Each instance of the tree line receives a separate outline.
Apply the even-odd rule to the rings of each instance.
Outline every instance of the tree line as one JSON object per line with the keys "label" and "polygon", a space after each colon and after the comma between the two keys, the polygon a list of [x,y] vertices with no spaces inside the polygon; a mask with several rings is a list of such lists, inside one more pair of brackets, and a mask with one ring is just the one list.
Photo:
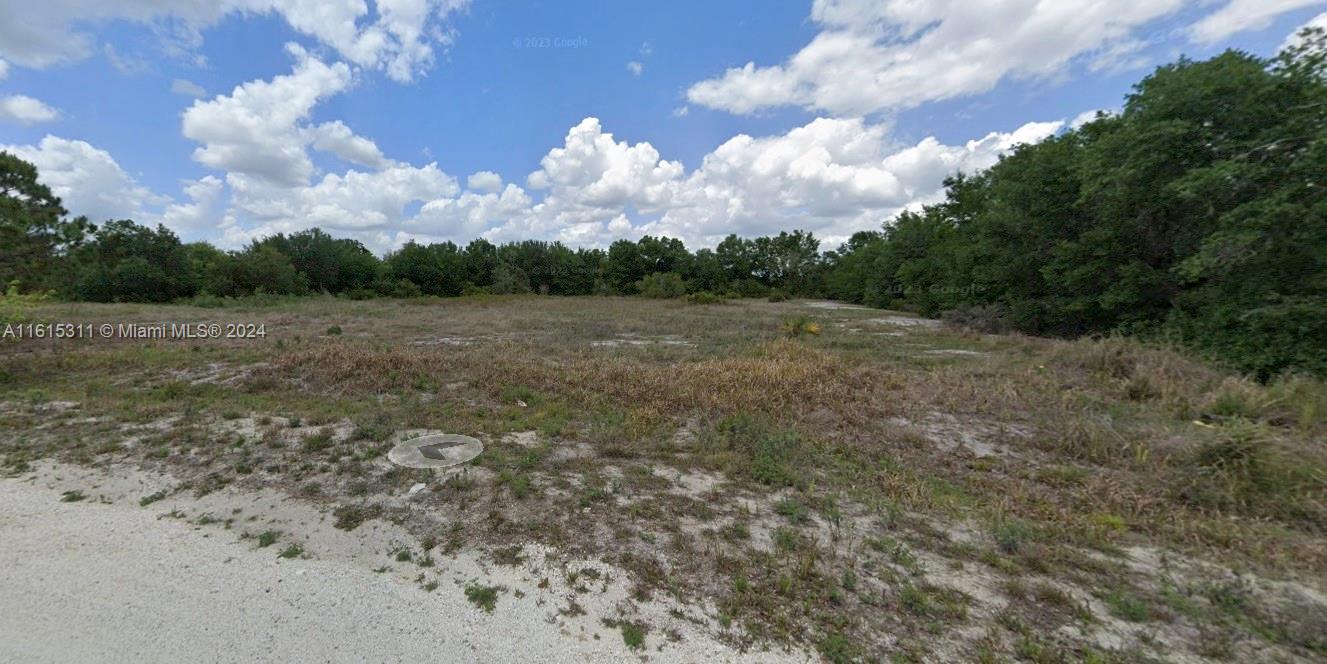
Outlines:
{"label": "tree line", "polygon": [[812,233],[796,231],[749,239],[730,235],[713,249],[688,250],[677,238],[655,237],[616,241],[606,249],[572,249],[556,241],[409,243],[379,259],[360,243],[315,229],[257,239],[239,251],[223,251],[205,242],[183,243],[170,230],[117,219],[97,226],[69,216],[29,163],[0,152],[0,282],[76,300],[162,302],[194,297],[329,293],[352,297],[529,293],[556,295],[614,294],[671,297],[707,292],[715,297],[819,296],[946,317],[971,327],[1069,337],[1115,331],[1174,340],[1263,379],[1290,369],[1327,375],[1327,36],[1310,29],[1291,47],[1269,60],[1233,50],[1202,62],[1185,59],[1160,67],[1133,87],[1120,113],[1104,116],[1038,143],[1020,146],[984,172],[951,176],[942,202],[896,216],[879,231],[861,231],[836,250],[823,252]]}
{"label": "tree line", "polygon": [[1155,70],[1135,86],[1119,114],[1106,116],[1036,144],[1021,146],[985,172],[949,178],[944,201],[900,216],[880,232],[857,233],[832,259],[826,287],[832,297],[870,305],[905,308],[988,328],[1069,337],[1115,330],[1171,339],[1264,378],[1291,368],[1327,375],[1327,40],[1321,30],[1301,32],[1299,44],[1268,60],[1232,50],[1201,63],[1183,59]]}
{"label": "tree line", "polygon": [[196,297],[242,297],[256,294],[293,295],[324,293],[357,298],[536,293],[550,295],[620,294],[670,298],[703,291],[730,297],[763,297],[776,290],[805,296],[823,291],[824,262],[814,235],[800,231],[750,239],[729,236],[714,249],[688,250],[679,239],[647,236],[635,241],[619,240],[604,249],[572,249],[561,243],[531,240],[499,244],[478,238],[463,246],[450,242],[424,244],[412,241],[380,258],[355,239],[336,238],[317,228],[288,234],[280,233],[253,241],[239,251],[224,251],[207,242],[184,243],[167,227],[150,228],[126,219],[93,225],[85,217],[69,218],[59,199],[40,181],[34,165],[0,151],[0,240],[8,249],[0,255],[0,284],[17,283],[23,291],[50,292],[63,299],[102,302],[167,302]]}

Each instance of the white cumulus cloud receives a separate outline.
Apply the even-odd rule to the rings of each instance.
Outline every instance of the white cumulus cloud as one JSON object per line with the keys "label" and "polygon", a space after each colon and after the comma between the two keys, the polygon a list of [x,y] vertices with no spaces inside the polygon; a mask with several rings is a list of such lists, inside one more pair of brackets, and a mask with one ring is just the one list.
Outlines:
{"label": "white cumulus cloud", "polygon": [[373,168],[382,168],[389,164],[374,141],[355,134],[340,120],[322,123],[308,131],[312,139],[312,145],[315,149],[333,154],[349,162]]}
{"label": "white cumulus cloud", "polygon": [[196,180],[184,183],[183,190],[191,202],[185,203],[173,203],[167,206],[158,220],[168,227],[184,234],[196,235],[200,232],[216,226],[221,217],[224,188],[224,182],[215,176],[208,175]]}
{"label": "white cumulus cloud", "polygon": [[1049,77],[1063,72],[1077,57],[1089,57],[1108,66],[1133,50],[1127,45],[1134,30],[1180,8],[1186,0],[1058,0],[1052,3],[1036,0],[815,0],[810,18],[822,29],[811,42],[783,63],[760,67],[752,61],[690,87],[686,94],[692,103],[743,115],[778,106],[793,106],[840,115],[863,115],[988,91],[1004,79]]}
{"label": "white cumulus cloud", "polygon": [[[346,89],[351,83],[351,69],[343,63],[326,64],[292,44],[287,47],[297,61],[292,74],[278,76],[269,81],[257,80],[237,86],[231,94],[194,102],[183,114],[183,135],[204,144],[194,151],[193,158],[200,163],[226,172],[292,185],[305,184],[314,171],[305,147],[308,142],[320,138],[318,131],[308,131],[302,124],[318,101]],[[328,136],[321,136],[326,146],[331,146]],[[333,127],[323,133],[336,133]]]}
{"label": "white cumulus cloud", "polygon": [[483,193],[496,193],[502,187],[502,179],[500,175],[491,171],[479,171],[470,175],[467,180],[467,188],[476,191]]}
{"label": "white cumulus cloud", "polygon": [[294,29],[336,50],[343,57],[360,66],[382,70],[394,79],[406,83],[433,64],[436,48],[449,45],[455,33],[445,25],[447,17],[468,7],[469,0],[131,0],[115,2],[104,0],[46,0],[42,2],[0,2],[0,55],[21,65],[38,68],[81,59],[94,52],[96,39],[84,29],[89,25],[119,20],[151,25],[172,36],[176,46],[181,43],[197,46],[201,41],[201,32],[231,14],[277,14]]}
{"label": "white cumulus cloud", "polygon": [[165,197],[157,196],[126,173],[109,153],[86,142],[47,135],[37,145],[1,146],[0,150],[7,151],[35,165],[38,169],[40,180],[62,199],[64,206],[72,215],[85,215],[95,223],[108,219],[131,218],[141,220],[151,216],[150,209],[169,201]]}
{"label": "white cumulus cloud", "polygon": [[1034,143],[1062,129],[1064,122],[1029,123],[1011,132],[995,132],[961,145],[946,145],[931,137],[907,147],[890,140],[887,125],[852,119],[821,118],[783,134],[765,137],[735,136],[704,157],[700,167],[688,174],[679,163],[663,159],[651,144],[615,140],[595,118],[587,118],[569,131],[562,146],[550,150],[528,179],[531,188],[545,192],[543,199],[484,234],[492,240],[543,239],[601,246],[616,238],[652,233],[678,237],[693,246],[711,246],[730,233],[753,235],[773,233],[795,227],[813,231],[829,242],[838,242],[857,230],[873,228],[904,209],[940,199],[943,179],[957,171],[971,172],[993,165],[1001,154],[1021,143]]}
{"label": "white cumulus cloud", "polygon": [[23,95],[8,95],[0,98],[0,120],[20,123],[25,125],[51,121],[57,119],[60,115],[57,110],[34,98]]}

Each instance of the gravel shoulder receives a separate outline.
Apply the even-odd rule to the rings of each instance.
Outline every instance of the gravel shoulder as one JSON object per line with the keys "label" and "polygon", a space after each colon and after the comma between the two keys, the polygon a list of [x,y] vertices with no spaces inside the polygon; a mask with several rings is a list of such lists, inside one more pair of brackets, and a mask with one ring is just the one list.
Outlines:
{"label": "gravel shoulder", "polygon": [[[181,519],[163,518],[161,511],[92,496],[80,502],[61,502],[62,478],[83,469],[46,467],[34,476],[0,479],[0,629],[0,662],[306,661],[459,662],[492,661],[730,661],[779,659],[782,653],[740,654],[702,636],[634,652],[624,646],[616,631],[597,625],[571,625],[556,619],[555,597],[540,598],[533,586],[519,600],[506,596],[492,614],[478,610],[450,582],[430,593],[392,573],[381,573],[346,559],[277,558],[276,547],[262,548],[220,527],[199,527]],[[472,560],[454,559],[445,563],[458,569],[457,578],[479,573]],[[514,569],[502,581],[514,588],[525,579]]]}

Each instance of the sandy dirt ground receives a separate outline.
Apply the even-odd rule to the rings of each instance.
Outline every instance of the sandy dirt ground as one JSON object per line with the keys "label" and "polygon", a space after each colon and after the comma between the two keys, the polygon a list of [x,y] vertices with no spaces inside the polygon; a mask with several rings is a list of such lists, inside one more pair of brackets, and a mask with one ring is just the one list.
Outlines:
{"label": "sandy dirt ground", "polygon": [[[256,548],[253,541],[216,526],[204,528],[128,502],[92,497],[80,502],[61,502],[59,468],[47,469],[47,477],[0,478],[0,662],[294,662],[469,662],[768,661],[793,658],[787,653],[738,653],[703,635],[632,652],[612,628],[559,621],[552,602],[537,600],[533,582],[521,601],[505,597],[493,613],[484,613],[468,602],[456,581],[429,593],[397,574],[377,572],[352,560],[312,558],[280,559],[275,554],[278,547]],[[453,559],[457,580],[479,572],[473,560]],[[531,575],[512,570],[499,580],[515,591]]]}

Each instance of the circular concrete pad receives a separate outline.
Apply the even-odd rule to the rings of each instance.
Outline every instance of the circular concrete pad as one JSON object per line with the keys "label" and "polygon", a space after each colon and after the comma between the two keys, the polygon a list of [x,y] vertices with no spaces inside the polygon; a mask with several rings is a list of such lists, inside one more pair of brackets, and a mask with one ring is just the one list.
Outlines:
{"label": "circular concrete pad", "polygon": [[389,451],[388,458],[392,463],[402,466],[414,468],[443,468],[461,464],[474,458],[482,452],[483,446],[479,440],[468,436],[453,434],[431,434],[410,439],[402,442]]}

